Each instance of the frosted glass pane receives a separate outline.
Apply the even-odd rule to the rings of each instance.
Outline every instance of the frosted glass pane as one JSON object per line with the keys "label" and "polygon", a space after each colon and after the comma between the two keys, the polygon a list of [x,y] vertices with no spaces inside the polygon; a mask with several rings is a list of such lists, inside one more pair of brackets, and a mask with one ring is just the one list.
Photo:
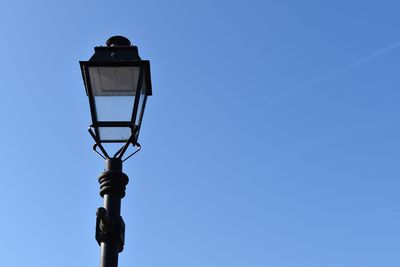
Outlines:
{"label": "frosted glass pane", "polygon": [[131,96],[135,95],[136,89],[138,82],[140,70],[140,67],[89,67],[89,72],[92,90],[94,96]]}
{"label": "frosted glass pane", "polygon": [[141,124],[140,119],[141,121],[142,112],[144,111],[143,108],[144,102],[147,97],[147,95],[145,95],[145,89],[142,89],[139,100],[138,112],[136,117],[136,121],[135,123],[136,125],[140,125]]}
{"label": "frosted glass pane", "polygon": [[127,127],[99,127],[99,130],[100,140],[105,141],[126,141],[131,135],[131,129]]}
{"label": "frosted glass pane", "polygon": [[131,96],[95,96],[94,98],[98,121],[131,121],[131,118],[133,110],[134,101],[135,97]]}

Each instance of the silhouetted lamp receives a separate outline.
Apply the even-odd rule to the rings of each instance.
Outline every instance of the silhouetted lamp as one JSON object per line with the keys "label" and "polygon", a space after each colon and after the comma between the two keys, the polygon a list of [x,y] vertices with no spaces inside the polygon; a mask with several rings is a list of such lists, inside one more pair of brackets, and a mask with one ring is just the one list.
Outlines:
{"label": "silhouetted lamp", "polygon": [[[141,149],[138,141],[138,137],[148,96],[152,94],[149,61],[139,58],[137,46],[132,46],[127,38],[120,36],[114,36],[107,40],[106,46],[95,47],[95,54],[87,61],[80,61],[80,65],[87,95],[89,100],[92,123],[89,127],[89,131],[95,142],[93,148],[99,155],[105,159],[105,168],[98,179],[100,184],[100,194],[104,200],[104,205],[96,210],[96,228],[95,237],[100,247],[100,267],[118,267],[118,255],[123,249],[125,242],[125,223],[121,215],[121,200],[125,195],[126,187],[129,181],[128,176],[121,170],[124,161]],[[107,143],[115,143],[117,148],[110,157],[104,146]],[[124,154],[130,145],[138,149],[123,159]],[[113,144],[106,148],[115,148]]]}

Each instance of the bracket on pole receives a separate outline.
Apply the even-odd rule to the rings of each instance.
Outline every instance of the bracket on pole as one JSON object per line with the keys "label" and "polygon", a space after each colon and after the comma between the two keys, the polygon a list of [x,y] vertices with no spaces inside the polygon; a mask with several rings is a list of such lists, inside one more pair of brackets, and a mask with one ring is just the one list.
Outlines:
{"label": "bracket on pole", "polygon": [[109,217],[105,208],[102,207],[97,209],[96,216],[96,229],[95,238],[99,245],[103,242],[109,241],[118,243],[118,251],[121,252],[123,251],[125,240],[125,224],[123,219],[120,215],[119,218],[113,218]]}

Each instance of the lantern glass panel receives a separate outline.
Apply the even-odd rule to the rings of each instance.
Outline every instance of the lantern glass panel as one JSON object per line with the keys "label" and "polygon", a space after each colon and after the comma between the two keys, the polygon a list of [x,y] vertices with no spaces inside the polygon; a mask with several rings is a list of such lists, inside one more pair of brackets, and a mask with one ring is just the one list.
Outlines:
{"label": "lantern glass panel", "polygon": [[128,140],[132,133],[131,128],[127,127],[100,127],[98,128],[100,140],[104,141],[105,142],[114,141],[119,142]]}
{"label": "lantern glass panel", "polygon": [[147,98],[147,93],[146,82],[146,73],[147,72],[143,71],[143,80],[142,84],[140,84],[138,88],[139,88],[140,92],[138,101],[138,105],[137,114],[135,120],[135,125],[139,126],[140,128],[141,121],[143,114],[144,110],[144,106]]}
{"label": "lantern glass panel", "polygon": [[89,73],[91,82],[91,86],[92,90],[94,96],[135,96],[140,72],[140,67],[135,67],[129,66],[127,67],[89,67]]}
{"label": "lantern glass panel", "polygon": [[135,96],[95,96],[94,99],[98,121],[129,121],[131,120]]}
{"label": "lantern glass panel", "polygon": [[144,89],[142,89],[141,92],[139,100],[138,110],[136,118],[136,122],[135,124],[140,127],[143,114],[144,110],[144,107],[147,97],[146,93]]}

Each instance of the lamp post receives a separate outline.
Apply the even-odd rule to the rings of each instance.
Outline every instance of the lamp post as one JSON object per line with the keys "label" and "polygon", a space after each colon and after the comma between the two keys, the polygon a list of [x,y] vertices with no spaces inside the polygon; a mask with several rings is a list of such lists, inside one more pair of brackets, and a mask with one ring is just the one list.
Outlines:
{"label": "lamp post", "polygon": [[[94,140],[93,150],[105,160],[106,166],[105,171],[99,176],[100,194],[104,201],[104,206],[98,209],[96,215],[96,239],[100,247],[100,267],[118,267],[118,253],[122,251],[124,246],[125,224],[120,214],[121,200],[125,195],[125,189],[128,182],[128,176],[122,172],[122,163],[141,149],[138,139],[147,99],[152,92],[149,61],[139,58],[137,46],[132,46],[127,38],[120,36],[114,36],[107,40],[106,45],[95,47],[95,54],[87,61],[80,61],[82,75],[90,107],[92,123],[88,129]],[[120,144],[114,152],[108,150],[106,144]],[[131,144],[137,150],[126,157],[125,154]]]}

